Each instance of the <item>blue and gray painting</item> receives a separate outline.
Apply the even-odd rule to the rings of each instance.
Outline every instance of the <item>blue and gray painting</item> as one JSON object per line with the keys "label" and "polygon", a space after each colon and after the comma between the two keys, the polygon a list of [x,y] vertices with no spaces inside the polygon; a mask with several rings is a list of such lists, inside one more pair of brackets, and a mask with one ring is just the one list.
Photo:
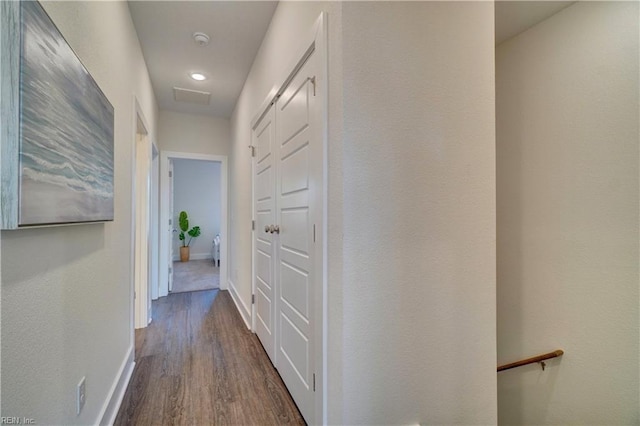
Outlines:
{"label": "blue and gray painting", "polygon": [[22,39],[20,99],[21,106],[20,183],[20,204],[19,217],[20,225],[28,225],[113,220],[114,134],[114,109],[37,1],[22,2]]}

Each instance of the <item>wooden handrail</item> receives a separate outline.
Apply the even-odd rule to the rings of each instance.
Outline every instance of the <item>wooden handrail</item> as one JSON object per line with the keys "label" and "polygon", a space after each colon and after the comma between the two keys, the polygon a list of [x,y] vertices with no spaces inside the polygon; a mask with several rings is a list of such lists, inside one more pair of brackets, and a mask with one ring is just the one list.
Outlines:
{"label": "wooden handrail", "polygon": [[555,358],[563,355],[564,351],[560,349],[552,352],[540,355],[519,361],[497,367],[498,372],[522,366],[534,363],[541,363],[544,371],[545,363],[542,361],[549,359]]}

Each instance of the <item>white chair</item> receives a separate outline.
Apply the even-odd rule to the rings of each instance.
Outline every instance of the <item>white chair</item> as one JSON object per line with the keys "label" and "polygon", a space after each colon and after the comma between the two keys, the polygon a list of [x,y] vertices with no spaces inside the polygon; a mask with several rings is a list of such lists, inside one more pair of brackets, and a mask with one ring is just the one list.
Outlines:
{"label": "white chair", "polygon": [[221,239],[219,234],[217,234],[213,241],[213,260],[214,264],[218,267],[220,267],[220,247]]}

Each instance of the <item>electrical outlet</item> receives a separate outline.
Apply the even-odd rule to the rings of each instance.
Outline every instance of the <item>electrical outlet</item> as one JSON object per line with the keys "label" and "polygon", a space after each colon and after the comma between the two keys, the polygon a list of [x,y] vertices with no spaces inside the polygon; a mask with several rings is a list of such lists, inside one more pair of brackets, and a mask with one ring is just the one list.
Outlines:
{"label": "electrical outlet", "polygon": [[81,411],[84,406],[86,399],[86,381],[84,376],[80,381],[77,386],[76,398],[77,406],[76,414],[79,415]]}

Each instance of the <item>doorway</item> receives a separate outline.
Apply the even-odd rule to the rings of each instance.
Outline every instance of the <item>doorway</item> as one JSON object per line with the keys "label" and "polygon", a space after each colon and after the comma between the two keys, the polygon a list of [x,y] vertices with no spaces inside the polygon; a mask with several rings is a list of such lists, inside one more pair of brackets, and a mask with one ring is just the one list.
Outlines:
{"label": "doorway", "polygon": [[[227,287],[227,156],[222,156],[163,151],[160,155],[161,186],[160,209],[161,213],[160,224],[160,271],[158,285],[158,297],[167,296],[174,288],[174,261],[179,259],[178,246],[176,236],[180,231],[175,212],[186,210],[190,218],[189,230],[195,225],[201,226],[201,235],[190,243],[198,245],[190,246],[190,262],[194,262],[192,266],[199,262],[208,267],[212,266],[215,258],[216,271],[219,276],[219,288],[224,291]],[[208,168],[214,172],[218,169],[218,196],[219,228],[213,229],[205,228],[198,220],[206,216],[206,210],[196,206],[196,210],[189,211],[178,204],[174,206],[174,195],[179,189],[180,193],[178,200],[183,195],[197,200],[199,191],[188,183],[190,179],[188,175],[184,185],[178,186],[174,178],[178,172],[196,176]],[[185,233],[186,242],[191,237]],[[213,241],[218,240],[217,247]]]}
{"label": "doorway", "polygon": [[151,304],[153,283],[157,280],[157,256],[153,237],[156,233],[151,231],[157,226],[157,215],[153,208],[154,192],[157,192],[157,180],[154,176],[153,170],[158,166],[158,151],[151,139],[149,132],[149,127],[136,99],[134,99],[135,123],[135,133],[133,151],[133,173],[134,179],[132,191],[133,207],[132,222],[133,248],[132,252],[133,278],[133,323],[135,329],[145,327],[151,322]]}
{"label": "doorway", "polygon": [[[169,193],[172,216],[171,220],[175,225],[172,230],[171,261],[173,276],[169,283],[169,293],[175,293],[219,289],[220,283],[221,207],[221,162],[186,159],[170,159],[171,171]],[[187,213],[184,221],[179,220],[182,212]]]}

